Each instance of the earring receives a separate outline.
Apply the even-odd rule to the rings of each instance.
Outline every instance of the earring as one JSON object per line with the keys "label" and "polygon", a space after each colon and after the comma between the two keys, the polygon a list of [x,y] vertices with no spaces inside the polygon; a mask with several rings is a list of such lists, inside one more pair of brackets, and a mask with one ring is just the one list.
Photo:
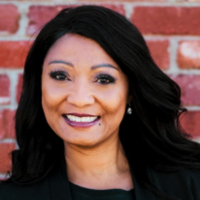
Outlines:
{"label": "earring", "polygon": [[132,110],[131,105],[129,102],[129,106],[127,110],[127,114],[131,115],[132,114]]}

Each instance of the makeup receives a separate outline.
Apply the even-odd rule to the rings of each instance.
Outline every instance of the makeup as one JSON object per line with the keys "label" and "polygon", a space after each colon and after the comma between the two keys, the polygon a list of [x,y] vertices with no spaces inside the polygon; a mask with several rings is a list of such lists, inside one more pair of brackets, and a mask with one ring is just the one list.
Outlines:
{"label": "makeup", "polygon": [[99,116],[95,116],[86,114],[76,114],[78,113],[74,114],[70,113],[71,114],[64,114],[62,115],[66,123],[71,126],[77,128],[88,128],[92,126],[97,124],[99,122],[100,118]]}

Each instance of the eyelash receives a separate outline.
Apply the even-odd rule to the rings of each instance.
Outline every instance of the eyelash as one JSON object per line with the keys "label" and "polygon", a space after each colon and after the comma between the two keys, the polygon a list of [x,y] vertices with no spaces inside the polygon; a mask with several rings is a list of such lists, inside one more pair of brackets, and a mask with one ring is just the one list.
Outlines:
{"label": "eyelash", "polygon": [[[104,85],[112,83],[116,82],[115,81],[115,80],[112,76],[105,74],[101,74],[97,76],[95,80],[95,82],[97,82]],[[67,73],[62,71],[53,71],[51,72],[50,73],[50,77],[59,81],[68,80],[70,81],[69,77]]]}
{"label": "eyelash", "polygon": [[[112,76],[105,74],[101,74],[97,76],[96,81],[97,82],[103,84],[108,84],[116,82],[115,81],[115,80]],[[98,82],[101,80],[103,80],[103,82]]]}
{"label": "eyelash", "polygon": [[[62,81],[67,79],[70,80],[68,77],[68,74],[66,72],[60,71],[54,71],[50,72],[50,78],[51,76],[54,80],[55,79],[59,81]],[[60,78],[57,76],[62,76]]]}

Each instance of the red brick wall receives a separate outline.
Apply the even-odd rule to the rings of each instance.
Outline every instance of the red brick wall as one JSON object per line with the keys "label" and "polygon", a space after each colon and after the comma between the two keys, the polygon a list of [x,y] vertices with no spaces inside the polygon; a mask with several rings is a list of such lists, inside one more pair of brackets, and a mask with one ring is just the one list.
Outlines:
{"label": "red brick wall", "polygon": [[176,81],[181,86],[182,92],[182,103],[188,108],[189,112],[181,117],[182,125],[192,136],[194,140],[199,141],[200,135],[200,0],[133,0],[103,0],[99,1],[91,0],[81,0],[77,1],[73,0],[0,0],[0,179],[11,166],[10,159],[10,150],[17,148],[15,137],[14,124],[13,118],[16,110],[20,94],[22,79],[24,61],[28,50],[34,38],[33,34],[37,33],[42,25],[54,16],[59,11],[64,7],[71,5],[92,4],[96,4],[105,6],[115,10],[127,17],[137,26],[144,36],[150,49],[152,55],[156,62],[162,70]]}

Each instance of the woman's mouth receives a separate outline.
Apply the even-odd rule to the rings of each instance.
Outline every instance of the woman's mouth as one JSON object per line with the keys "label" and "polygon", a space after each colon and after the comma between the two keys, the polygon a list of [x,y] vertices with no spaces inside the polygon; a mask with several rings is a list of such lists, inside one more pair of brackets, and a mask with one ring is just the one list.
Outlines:
{"label": "woman's mouth", "polygon": [[85,114],[66,114],[61,116],[65,117],[64,118],[65,122],[69,125],[73,127],[82,128],[86,128],[90,127],[94,125],[99,122],[100,116],[93,116]]}

